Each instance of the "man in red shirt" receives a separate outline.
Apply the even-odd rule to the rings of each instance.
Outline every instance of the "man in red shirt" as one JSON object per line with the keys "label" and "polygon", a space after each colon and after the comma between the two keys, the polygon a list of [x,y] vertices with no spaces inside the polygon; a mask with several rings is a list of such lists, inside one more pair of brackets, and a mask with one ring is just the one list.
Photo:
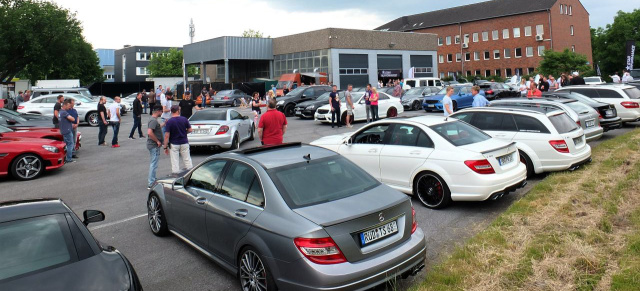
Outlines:
{"label": "man in red shirt", "polygon": [[268,107],[267,112],[262,115],[259,122],[258,129],[258,135],[263,145],[278,145],[283,143],[283,136],[286,131],[287,125],[287,121],[285,115],[281,112],[276,109],[277,101],[273,98],[268,100]]}

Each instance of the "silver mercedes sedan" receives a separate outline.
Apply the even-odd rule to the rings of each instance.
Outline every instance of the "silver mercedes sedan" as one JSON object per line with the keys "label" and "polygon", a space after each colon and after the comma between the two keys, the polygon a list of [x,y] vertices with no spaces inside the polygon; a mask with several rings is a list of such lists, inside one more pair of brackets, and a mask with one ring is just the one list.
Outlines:
{"label": "silver mercedes sedan", "polygon": [[188,140],[191,147],[204,146],[212,147],[218,149],[238,149],[241,143],[247,140],[254,140],[255,125],[253,119],[243,115],[233,109],[211,108],[197,111],[189,118],[193,131],[188,136]]}
{"label": "silver mercedes sedan", "polygon": [[313,146],[293,143],[276,146],[268,146],[213,155],[192,169],[179,175],[157,181],[149,192],[147,203],[149,224],[153,234],[160,236],[172,233],[236,276],[242,290],[360,290],[367,289],[398,277],[414,275],[424,267],[426,248],[425,235],[417,225],[411,201],[407,196],[381,183],[348,160],[332,151]]}

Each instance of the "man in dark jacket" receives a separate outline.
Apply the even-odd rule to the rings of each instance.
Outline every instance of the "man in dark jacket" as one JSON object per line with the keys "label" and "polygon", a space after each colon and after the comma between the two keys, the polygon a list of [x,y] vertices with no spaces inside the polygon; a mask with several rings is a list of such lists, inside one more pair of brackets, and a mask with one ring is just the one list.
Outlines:
{"label": "man in dark jacket", "polygon": [[136,100],[134,100],[133,105],[133,112],[132,110],[133,115],[134,123],[129,136],[129,139],[135,139],[133,136],[135,132],[136,128],[138,131],[140,139],[141,138],[145,137],[142,133],[141,126],[142,103],[141,98],[142,100],[142,93],[139,92],[136,97]]}
{"label": "man in dark jacket", "polygon": [[585,85],[585,82],[583,78],[579,76],[578,72],[574,72],[573,74],[573,78],[570,80],[569,85]]}

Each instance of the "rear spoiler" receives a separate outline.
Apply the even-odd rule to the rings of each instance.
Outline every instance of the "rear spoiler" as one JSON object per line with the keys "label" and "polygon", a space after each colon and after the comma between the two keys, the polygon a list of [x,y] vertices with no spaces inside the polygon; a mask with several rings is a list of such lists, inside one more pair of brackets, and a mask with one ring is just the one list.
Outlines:
{"label": "rear spoiler", "polygon": [[505,146],[500,147],[485,151],[481,152],[482,155],[483,153],[483,155],[491,152],[506,148],[513,146],[517,143],[513,142]]}

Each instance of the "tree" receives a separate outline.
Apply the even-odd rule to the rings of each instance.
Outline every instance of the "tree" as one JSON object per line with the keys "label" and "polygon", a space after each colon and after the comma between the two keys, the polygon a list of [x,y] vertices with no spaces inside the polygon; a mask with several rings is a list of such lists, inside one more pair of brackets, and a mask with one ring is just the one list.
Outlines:
{"label": "tree", "polygon": [[23,76],[28,78],[33,82],[38,79],[67,78],[79,79],[85,84],[96,81],[102,80],[102,71],[98,64],[98,60],[90,45],[83,38],[81,25],[74,13],[60,7],[56,3],[34,0],[0,0],[0,80],[11,79],[16,76]]}
{"label": "tree", "polygon": [[582,72],[586,72],[591,70],[586,56],[573,52],[568,49],[563,50],[565,51],[559,52],[548,50],[544,52],[543,60],[541,61],[537,70],[540,73],[544,75],[551,75],[558,76],[564,73],[569,73],[575,71]]}
{"label": "tree", "polygon": [[[183,76],[182,63],[183,65],[183,51],[175,48],[171,48],[165,51],[153,53],[151,59],[147,68],[149,71],[151,77],[172,77]],[[188,75],[196,75],[196,66],[187,66]]]}
{"label": "tree", "polygon": [[[243,37],[254,38],[264,38],[263,33],[257,30],[250,29],[244,31],[241,36]],[[267,36],[267,38],[270,38],[270,36]]]}
{"label": "tree", "polygon": [[[608,25],[604,28],[591,29],[593,57],[595,63],[599,65],[603,75],[607,76],[616,72],[620,72],[626,65],[626,44],[627,40],[635,40],[637,46],[640,42],[640,10],[635,8],[632,12],[628,12],[619,11],[615,17],[613,23]],[[635,64],[640,63],[640,54],[636,52],[634,60]]]}

